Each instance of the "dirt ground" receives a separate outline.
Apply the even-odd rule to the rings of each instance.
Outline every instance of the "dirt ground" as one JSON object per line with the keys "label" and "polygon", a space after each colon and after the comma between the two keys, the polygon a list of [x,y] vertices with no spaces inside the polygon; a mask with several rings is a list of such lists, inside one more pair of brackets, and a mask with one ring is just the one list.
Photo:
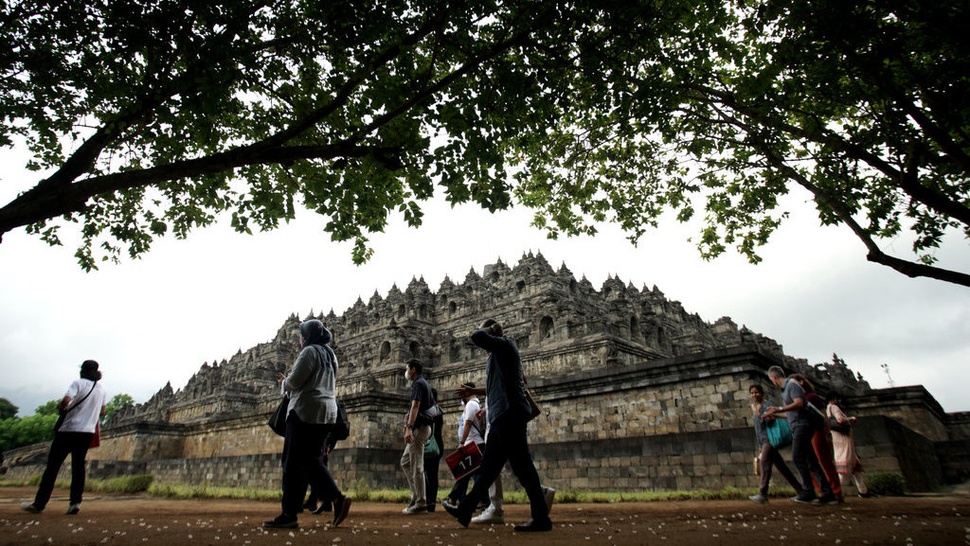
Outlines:
{"label": "dirt ground", "polygon": [[299,530],[263,530],[260,523],[278,514],[278,503],[222,500],[170,500],[139,496],[86,495],[81,512],[74,516],[65,515],[68,491],[58,489],[44,514],[35,515],[20,511],[20,502],[32,499],[33,488],[0,488],[0,544],[51,545],[156,544],[167,546],[290,545],[472,545],[554,544],[558,546],[604,544],[721,545],[751,546],[760,544],[929,545],[970,545],[970,499],[967,495],[865,499],[853,498],[839,506],[806,506],[793,504],[786,499],[773,499],[768,505],[756,505],[747,501],[690,501],[608,504],[556,504],[552,510],[553,532],[535,534],[513,532],[512,525],[528,518],[527,506],[506,506],[506,525],[461,527],[440,508],[436,513],[409,517],[400,513],[403,506],[361,502],[353,504],[350,515],[339,528],[330,528],[331,516],[301,515]]}

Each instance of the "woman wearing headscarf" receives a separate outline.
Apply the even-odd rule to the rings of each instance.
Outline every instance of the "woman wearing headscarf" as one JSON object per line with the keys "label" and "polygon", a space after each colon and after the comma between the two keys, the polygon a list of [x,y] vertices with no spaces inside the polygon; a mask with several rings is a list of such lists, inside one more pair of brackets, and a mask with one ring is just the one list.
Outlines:
{"label": "woman wearing headscarf", "polygon": [[282,460],[282,513],[275,518],[264,522],[264,528],[294,528],[298,526],[296,515],[302,512],[308,484],[313,483],[314,489],[324,502],[332,502],[334,507],[333,525],[338,526],[347,516],[352,500],[341,493],[322,458],[326,441],[337,419],[335,388],[338,365],[336,356],[329,344],[333,336],[318,319],[304,321],[299,327],[302,349],[289,375],[281,377],[282,388],[290,395],[287,413]]}
{"label": "woman wearing headscarf", "polygon": [[33,513],[39,513],[43,511],[50,499],[59,470],[69,453],[72,459],[72,472],[68,514],[73,515],[79,513],[85,481],[85,459],[100,419],[104,415],[106,408],[106,395],[99,381],[102,376],[97,362],[93,360],[85,360],[81,366],[79,379],[72,382],[64,396],[58,403],[58,409],[64,417],[56,431],[50,449],[46,468],[33,503],[21,503],[22,510]]}

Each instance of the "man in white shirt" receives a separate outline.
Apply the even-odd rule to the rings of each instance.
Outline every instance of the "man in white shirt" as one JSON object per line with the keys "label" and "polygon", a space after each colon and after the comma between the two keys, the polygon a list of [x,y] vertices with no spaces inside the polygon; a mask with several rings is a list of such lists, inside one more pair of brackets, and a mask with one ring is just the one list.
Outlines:
{"label": "man in white shirt", "polygon": [[[484,446],[484,425],[478,416],[481,406],[476,394],[469,392],[462,399],[463,411],[458,424],[458,443],[459,447],[475,442],[481,451]],[[452,489],[444,503],[457,506],[466,494],[468,485],[473,475],[468,475],[456,481]],[[461,386],[471,389],[475,389],[475,383],[469,381]]]}
{"label": "man in white shirt", "polygon": [[49,452],[47,465],[33,503],[22,502],[21,507],[26,512],[39,513],[44,510],[51,496],[59,470],[69,453],[72,459],[72,475],[70,493],[70,502],[67,514],[72,515],[79,513],[85,481],[85,459],[100,420],[106,409],[106,395],[99,381],[102,377],[97,361],[87,360],[81,364],[80,379],[73,381],[57,408],[64,414],[64,418],[56,432]]}

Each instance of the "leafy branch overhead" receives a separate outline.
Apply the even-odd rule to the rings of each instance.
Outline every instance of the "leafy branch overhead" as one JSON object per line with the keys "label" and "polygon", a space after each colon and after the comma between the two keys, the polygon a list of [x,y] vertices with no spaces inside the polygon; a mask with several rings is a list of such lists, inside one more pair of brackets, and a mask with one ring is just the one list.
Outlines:
{"label": "leafy branch overhead", "polygon": [[[421,224],[421,204],[438,192],[454,203],[474,202],[494,212],[517,202],[536,210],[535,224],[553,236],[593,232],[600,221],[618,222],[635,240],[668,210],[684,221],[701,216],[701,255],[712,258],[732,247],[756,263],[758,249],[785,218],[778,199],[797,185],[812,193],[823,224],[844,224],[864,245],[869,259],[910,276],[924,276],[970,286],[970,274],[938,267],[932,255],[949,231],[970,236],[970,80],[970,44],[965,37],[968,5],[956,2],[800,2],[667,1],[311,2],[154,0],[103,4],[27,1],[6,3],[0,12],[0,36],[8,46],[0,54],[0,145],[29,149],[35,183],[0,209],[0,234],[22,227],[57,245],[60,228],[77,223],[82,240],[77,256],[85,269],[124,253],[138,257],[158,237],[171,233],[180,238],[228,213],[237,231],[274,229],[303,205],[326,218],[326,230],[335,240],[356,242],[353,257],[358,264],[368,258],[367,234],[382,231],[396,211],[413,227]],[[902,236],[913,241],[912,254],[900,257],[883,253],[879,243]]]}

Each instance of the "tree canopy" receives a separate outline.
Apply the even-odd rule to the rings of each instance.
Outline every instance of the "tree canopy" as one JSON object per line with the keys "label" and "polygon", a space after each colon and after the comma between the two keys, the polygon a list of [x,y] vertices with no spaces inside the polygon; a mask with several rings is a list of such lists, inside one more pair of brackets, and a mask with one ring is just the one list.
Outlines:
{"label": "tree canopy", "polygon": [[[413,227],[421,223],[421,203],[440,192],[453,204],[472,202],[494,211],[519,203],[536,210],[535,225],[553,236],[595,232],[597,222],[618,222],[634,241],[671,209],[682,222],[704,214],[698,245],[703,256],[712,258],[732,247],[752,260],[786,215],[777,200],[797,185],[812,193],[823,224],[843,224],[864,244],[868,259],[901,272],[970,286],[970,274],[937,266],[933,253],[949,230],[970,238],[970,52],[968,4],[950,1],[890,0],[886,2],[679,0],[348,2],[233,0],[211,3],[165,0],[72,3],[25,0],[5,3],[0,14],[0,36],[9,46],[0,52],[0,145],[28,148],[37,182],[0,209],[0,234],[22,227],[56,245],[63,225],[77,222],[82,239],[77,255],[83,268],[94,268],[101,260],[145,253],[155,238],[171,233],[180,238],[228,213],[236,230],[271,229],[293,218],[299,203],[323,216],[332,239],[355,241],[353,260],[368,259],[367,234],[382,231],[395,210]],[[901,257],[886,254],[879,245],[905,235],[913,251]]]}
{"label": "tree canopy", "polygon": [[114,396],[111,399],[105,406],[105,414],[102,420],[103,423],[108,422],[112,415],[121,410],[134,407],[135,403],[134,398],[127,394],[122,393]]}
{"label": "tree canopy", "polygon": [[0,420],[8,419],[15,417],[19,410],[20,409],[6,398],[0,398]]}
{"label": "tree canopy", "polygon": [[21,418],[12,416],[0,420],[0,452],[28,445],[52,440],[54,436],[53,428],[58,416],[57,406],[58,400],[52,400],[36,408],[34,414]]}

